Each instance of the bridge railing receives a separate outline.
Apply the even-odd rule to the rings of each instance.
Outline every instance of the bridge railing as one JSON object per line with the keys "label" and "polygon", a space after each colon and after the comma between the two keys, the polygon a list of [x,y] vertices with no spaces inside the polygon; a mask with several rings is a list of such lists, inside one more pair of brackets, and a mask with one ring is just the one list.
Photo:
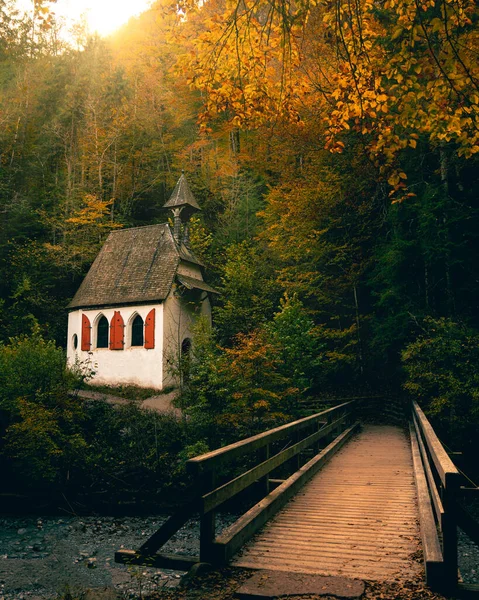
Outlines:
{"label": "bridge railing", "polygon": [[456,587],[458,578],[457,537],[458,499],[462,477],[439,440],[432,426],[416,402],[412,402],[412,425],[411,436],[414,466],[418,495],[422,539],[427,582],[431,587],[439,589],[451,589]]}
{"label": "bridge railing", "polygon": [[[200,559],[221,563],[227,562],[244,543],[274,514],[283,506],[286,502],[347,440],[356,428],[358,424],[352,424],[354,409],[358,404],[354,400],[249,438],[190,460],[187,465],[191,473],[203,480],[207,487],[206,493],[200,499],[201,524],[200,529]],[[216,540],[215,535],[215,509],[228,500],[258,481],[262,479],[266,498],[257,504]],[[322,451],[301,467],[297,461],[295,473],[286,480],[274,481],[280,485],[271,493],[269,474],[287,461],[297,457],[308,448],[314,447],[318,451],[318,443],[324,439],[331,443]],[[217,470],[244,455],[250,455],[259,450],[258,464],[231,480],[216,488],[215,477]],[[273,442],[288,439],[292,440],[292,445],[272,455]]]}
{"label": "bridge railing", "polygon": [[[319,470],[350,437],[359,426],[355,414],[359,401],[350,401],[226,446],[191,459],[187,463],[187,468],[193,477],[196,495],[189,503],[166,521],[159,530],[144,543],[138,551],[122,550],[116,553],[115,561],[133,564],[147,564],[158,567],[187,568],[198,561],[219,564],[225,564],[247,540],[273,515],[277,512],[298,489]],[[220,535],[216,536],[216,510],[224,503],[253,485],[259,484],[263,492],[263,498]],[[183,557],[164,555],[156,552],[198,511],[200,515],[200,557]],[[270,479],[270,474],[289,461],[294,463],[294,473],[285,479]],[[239,459],[245,467],[225,480],[224,473]],[[314,455],[301,466],[300,455],[309,449]]]}

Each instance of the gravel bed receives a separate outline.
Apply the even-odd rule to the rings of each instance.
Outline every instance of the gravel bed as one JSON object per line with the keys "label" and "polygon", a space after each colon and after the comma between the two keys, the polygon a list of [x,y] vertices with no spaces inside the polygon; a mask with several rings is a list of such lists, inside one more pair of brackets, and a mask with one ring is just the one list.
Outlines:
{"label": "gravel bed", "polygon": [[[136,549],[167,520],[165,516],[131,517],[0,517],[0,600],[43,600],[56,598],[69,591],[73,596],[88,588],[109,588],[119,593],[122,598],[133,599],[161,589],[175,587],[181,580],[182,572],[154,568],[119,565],[114,562],[114,552],[121,548]],[[479,548],[463,532],[459,531],[459,566],[463,580],[467,583],[479,583]],[[191,519],[162,549],[166,552],[191,555],[199,555],[199,522]],[[217,515],[217,533],[229,526],[237,517],[233,515]],[[470,505],[471,512],[479,518],[479,504]]]}
{"label": "gravel bed", "polygon": [[[474,543],[466,534],[459,529],[458,544],[458,560],[461,576],[464,582],[470,584],[479,584],[479,546]],[[467,508],[471,515],[479,522],[479,500],[468,503]]]}
{"label": "gravel bed", "polygon": [[[72,595],[87,588],[113,588],[125,598],[138,598],[141,590],[142,594],[178,585],[182,572],[145,567],[119,565],[114,562],[114,552],[120,548],[137,549],[166,520],[166,516],[134,517],[33,517],[0,517],[0,600],[41,600],[55,598],[68,590]],[[163,548],[165,552],[193,555],[199,555],[199,522],[191,519]],[[217,515],[217,532],[230,525],[237,518],[232,515]]]}

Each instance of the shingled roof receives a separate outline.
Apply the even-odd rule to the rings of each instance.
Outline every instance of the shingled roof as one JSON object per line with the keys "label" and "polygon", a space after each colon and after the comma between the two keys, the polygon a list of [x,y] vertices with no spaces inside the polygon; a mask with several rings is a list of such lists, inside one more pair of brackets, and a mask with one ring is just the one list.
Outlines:
{"label": "shingled roof", "polygon": [[73,299],[68,307],[73,308],[114,305],[160,301],[165,300],[169,293],[181,258],[178,247],[167,223],[115,231],[110,234]]}

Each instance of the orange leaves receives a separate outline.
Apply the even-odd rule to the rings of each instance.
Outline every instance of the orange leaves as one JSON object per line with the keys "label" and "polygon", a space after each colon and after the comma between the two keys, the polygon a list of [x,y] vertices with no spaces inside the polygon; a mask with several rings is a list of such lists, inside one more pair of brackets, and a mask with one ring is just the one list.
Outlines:
{"label": "orange leaves", "polygon": [[78,226],[94,225],[101,228],[113,229],[123,227],[123,225],[121,224],[108,221],[105,221],[105,217],[109,216],[109,207],[113,204],[113,200],[102,200],[91,194],[85,194],[83,202],[83,206],[77,209],[74,216],[66,220],[65,222]]}
{"label": "orange leaves", "polygon": [[212,0],[201,8],[206,25],[193,42],[196,60],[192,85],[202,92],[205,102],[202,125],[206,128],[209,119],[226,121],[229,128],[252,129],[282,125],[295,135],[308,131],[313,121],[322,123],[313,132],[325,131],[321,140],[330,152],[341,153],[346,148],[349,135],[359,136],[370,158],[393,188],[406,189],[405,180],[394,169],[402,152],[417,152],[419,137],[433,146],[445,142],[453,142],[462,156],[468,157],[479,152],[479,98],[474,84],[479,78],[479,68],[475,55],[479,35],[469,25],[479,19],[479,10],[473,0],[449,0],[439,6],[432,0],[387,0],[379,5],[371,0],[358,0],[353,5],[345,0],[330,4],[300,0],[294,4],[264,2],[260,6],[252,0],[242,2]]}

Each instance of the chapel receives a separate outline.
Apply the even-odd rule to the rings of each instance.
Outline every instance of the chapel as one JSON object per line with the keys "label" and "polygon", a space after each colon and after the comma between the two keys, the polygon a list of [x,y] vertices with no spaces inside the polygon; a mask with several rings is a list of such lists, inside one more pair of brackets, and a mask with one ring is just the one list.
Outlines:
{"label": "chapel", "polygon": [[200,210],[183,172],[165,206],[172,211],[173,227],[167,223],[121,230],[111,232],[69,306],[67,356],[69,365],[89,359],[95,364],[96,373],[91,383],[99,385],[136,385],[160,390],[177,383],[176,367],[181,356],[190,351],[192,343],[192,329],[197,318],[203,314],[211,321],[211,295],[217,291],[203,280],[204,266],[190,247],[187,222],[193,213]]}

